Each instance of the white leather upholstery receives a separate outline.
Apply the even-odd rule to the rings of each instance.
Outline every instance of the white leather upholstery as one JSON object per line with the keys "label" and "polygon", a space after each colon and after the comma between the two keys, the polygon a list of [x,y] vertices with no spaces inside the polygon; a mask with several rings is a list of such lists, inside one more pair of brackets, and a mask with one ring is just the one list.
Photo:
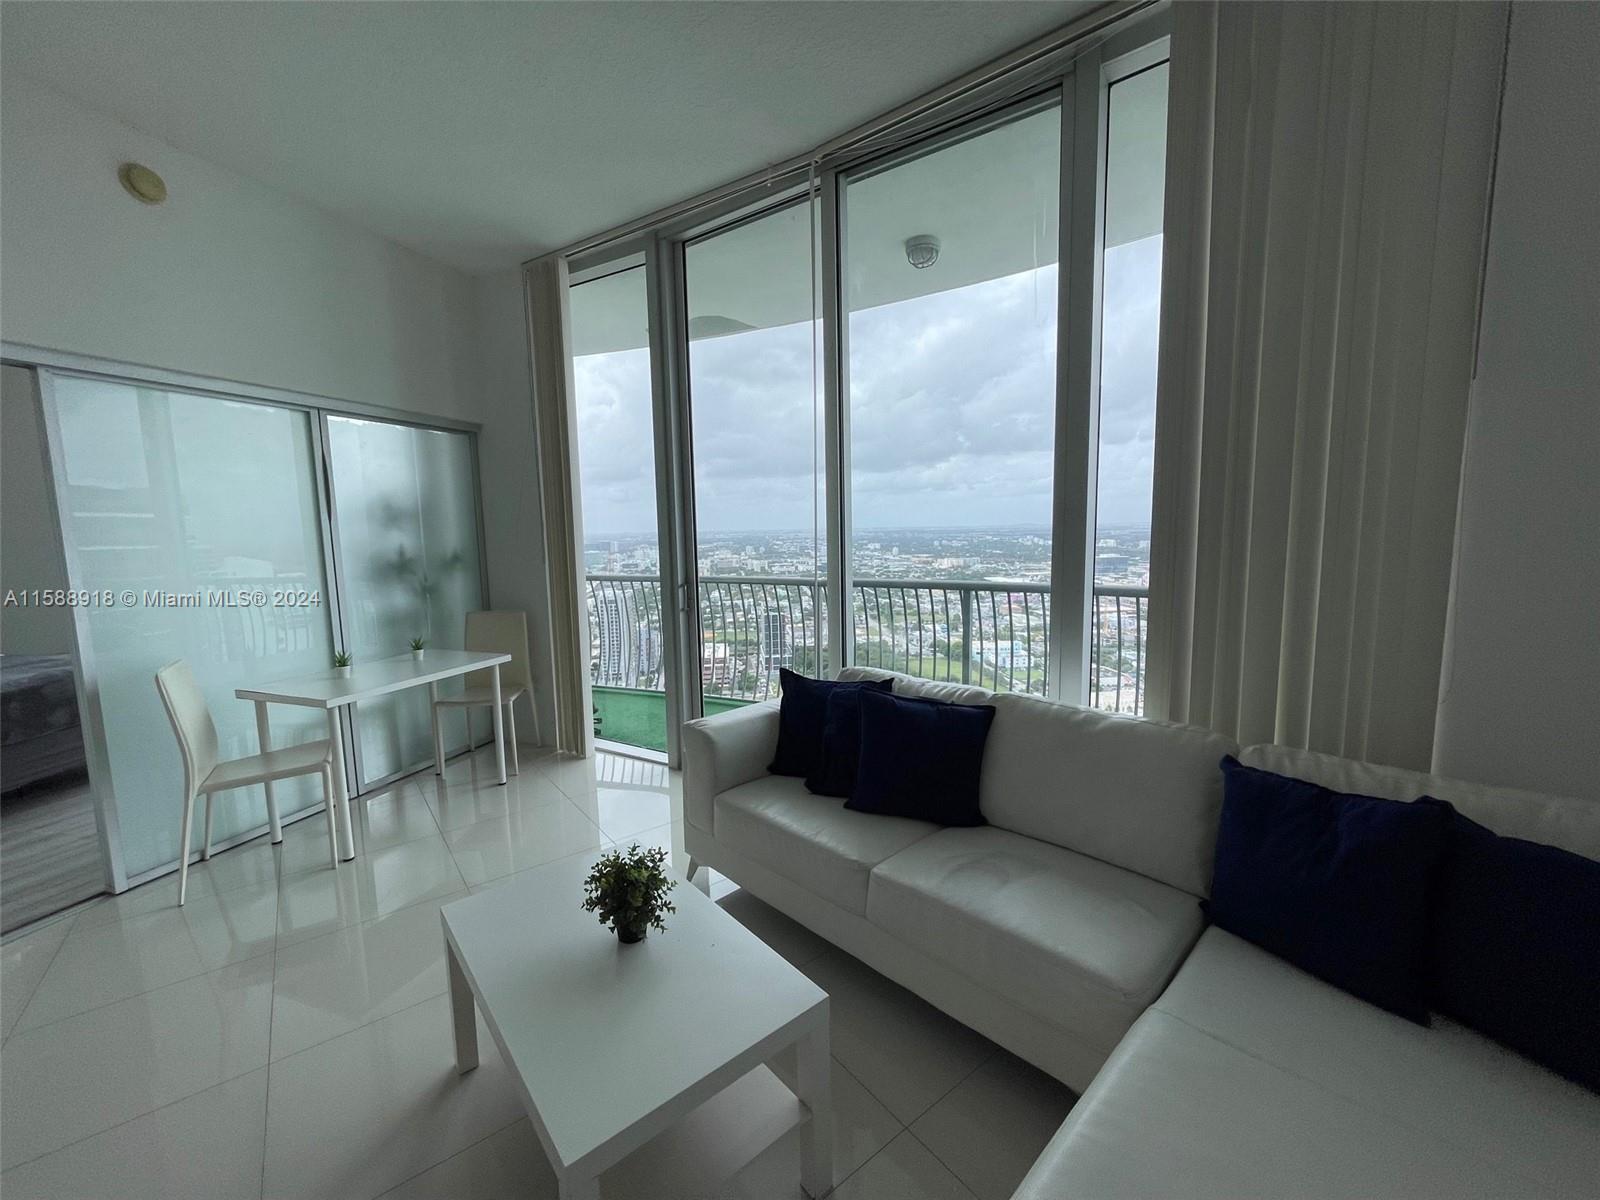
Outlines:
{"label": "white leather upholstery", "polygon": [[714,717],[688,721],[683,727],[682,738],[684,781],[683,786],[685,821],[711,833],[714,829],[714,797],[720,793],[765,776],[776,749],[779,721],[779,703],[767,702],[725,712]]}
{"label": "white leather upholstery", "polygon": [[718,839],[736,852],[809,889],[834,904],[856,914],[866,914],[869,874],[877,864],[939,829],[929,822],[859,813],[844,808],[842,800],[810,794],[799,778],[767,775],[719,794],[715,800],[715,832]]}
{"label": "white leather upholstery", "polygon": [[1239,755],[1243,764],[1310,781],[1338,791],[1409,802],[1425,795],[1448,801],[1467,817],[1502,835],[1540,842],[1600,861],[1600,803],[1586,799],[1560,797],[1492,785],[1478,784],[1275,745],[1253,745]]}
{"label": "white leather upholstery", "polygon": [[1600,1099],[1460,1026],[1439,1019],[1425,1029],[1357,999],[1214,927],[1208,929],[1172,984],[1120,1045],[1016,1195],[1031,1200],[1069,1196],[1220,1197],[1287,1195],[1322,1197],[1600,1195]]}
{"label": "white leather upholstery", "polygon": [[1151,1009],[1134,1025],[1014,1194],[1012,1200],[1518,1200],[1550,1194],[1497,1163],[1492,1149],[1471,1153],[1323,1090],[1319,1085],[1245,1053],[1162,1011]]}
{"label": "white leather upholstery", "polygon": [[838,680],[846,681],[894,679],[893,691],[898,694],[956,704],[980,705],[993,703],[995,693],[980,687],[951,682],[943,682],[922,679],[896,672],[864,667],[847,667],[839,672]]}
{"label": "white leather upholstery", "polygon": [[985,750],[981,786],[981,809],[991,824],[1105,860],[1198,896],[1208,895],[1221,796],[1220,759],[1237,748],[1228,738],[1196,728],[1142,720],[1019,695],[996,695],[992,701],[997,711]]}
{"label": "white leather upholstery", "polygon": [[993,827],[940,830],[888,859],[872,873],[866,910],[869,921],[991,988],[1013,1003],[1107,1053],[1166,984],[1201,930],[1199,902],[1187,893],[1084,855]]}

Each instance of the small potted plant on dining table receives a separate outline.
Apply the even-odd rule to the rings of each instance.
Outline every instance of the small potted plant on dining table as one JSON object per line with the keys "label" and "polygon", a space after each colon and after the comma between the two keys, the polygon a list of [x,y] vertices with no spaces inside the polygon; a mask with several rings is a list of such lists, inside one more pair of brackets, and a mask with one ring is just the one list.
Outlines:
{"label": "small potted plant on dining table", "polygon": [[333,665],[337,676],[343,678],[351,677],[352,657],[348,652],[338,652],[333,657]]}
{"label": "small potted plant on dining table", "polygon": [[667,929],[662,915],[677,911],[667,896],[678,884],[664,871],[668,852],[658,847],[643,849],[636,842],[626,850],[613,851],[600,858],[585,880],[584,910],[598,913],[598,920],[612,929],[623,945],[640,942],[652,928],[663,932]]}
{"label": "small potted plant on dining table", "polygon": [[412,656],[415,661],[420,661],[424,658],[425,642],[424,637],[418,636],[410,639],[410,647]]}

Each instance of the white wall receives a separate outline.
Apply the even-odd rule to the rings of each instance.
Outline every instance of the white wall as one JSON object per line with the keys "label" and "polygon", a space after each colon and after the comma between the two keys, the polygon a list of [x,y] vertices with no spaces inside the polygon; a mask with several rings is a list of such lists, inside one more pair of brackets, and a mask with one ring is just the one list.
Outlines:
{"label": "white wall", "polygon": [[[6,75],[0,100],[0,264],[0,332],[7,341],[101,356],[109,359],[444,415],[469,417],[475,405],[471,280],[463,274],[89,110],[14,74]],[[132,158],[164,175],[170,199],[159,207],[140,204],[119,186],[116,168]]]}
{"label": "white wall", "polygon": [[1600,96],[1592,72],[1600,51],[1600,5],[1517,3],[1514,14],[1482,316],[1479,368],[1471,396],[1454,587],[1435,745],[1435,770],[1453,776],[1600,799],[1600,426],[1600,137]]}
{"label": "white wall", "polygon": [[[477,280],[261,184],[183,152],[10,72],[0,84],[0,337],[8,342],[481,423],[480,449],[492,604],[529,610],[536,671],[547,643],[537,631],[544,616],[542,555],[520,271]],[[169,200],[154,208],[133,200],[116,181],[117,167],[131,158],[157,170],[168,183]],[[45,456],[30,419],[13,421],[7,389],[6,456]]]}

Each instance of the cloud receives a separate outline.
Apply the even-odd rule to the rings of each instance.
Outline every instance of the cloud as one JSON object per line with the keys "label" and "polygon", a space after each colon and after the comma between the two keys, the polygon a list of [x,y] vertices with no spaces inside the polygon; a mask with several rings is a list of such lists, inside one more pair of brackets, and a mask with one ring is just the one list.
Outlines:
{"label": "cloud", "polygon": [[[854,517],[858,528],[1046,524],[1050,521],[1054,455],[1057,268],[1050,266],[854,313],[849,318],[850,435]],[[812,366],[822,340],[809,322],[695,341],[689,349],[697,521],[703,531],[811,528],[819,499],[821,395]],[[1102,526],[1149,524],[1161,238],[1157,236],[1107,251],[1104,276],[1098,506]],[[585,525],[593,534],[647,531],[655,525],[653,429],[647,352],[635,350],[574,360]]]}

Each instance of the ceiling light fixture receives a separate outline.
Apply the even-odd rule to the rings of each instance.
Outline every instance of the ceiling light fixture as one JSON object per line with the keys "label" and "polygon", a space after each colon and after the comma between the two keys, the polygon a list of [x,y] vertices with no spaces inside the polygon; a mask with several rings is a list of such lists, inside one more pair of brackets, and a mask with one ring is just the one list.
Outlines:
{"label": "ceiling light fixture", "polygon": [[937,262],[940,251],[940,240],[931,234],[919,234],[908,238],[904,245],[907,258],[912,267],[919,270],[929,268]]}
{"label": "ceiling light fixture", "polygon": [[118,177],[123,186],[132,196],[146,204],[159,204],[167,200],[167,188],[165,182],[156,172],[141,164],[130,162],[121,165],[118,170]]}

